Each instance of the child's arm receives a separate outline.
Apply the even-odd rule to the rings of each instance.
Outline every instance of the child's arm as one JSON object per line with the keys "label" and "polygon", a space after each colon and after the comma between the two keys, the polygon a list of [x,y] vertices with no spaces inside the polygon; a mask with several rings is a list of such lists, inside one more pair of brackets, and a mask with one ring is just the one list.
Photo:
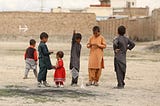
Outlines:
{"label": "child's arm", "polygon": [[72,41],[72,45],[76,42],[75,39],[76,39],[75,36],[76,32],[77,31],[73,30]]}
{"label": "child's arm", "polygon": [[91,37],[90,37],[87,44],[87,48],[91,48],[92,46],[91,41]]}
{"label": "child's arm", "polygon": [[135,47],[135,44],[132,40],[128,39],[129,40],[128,43],[128,49],[131,50]]}
{"label": "child's arm", "polygon": [[117,53],[121,50],[119,49],[118,48],[118,38],[115,38],[113,41],[113,48],[115,53]]}
{"label": "child's arm", "polygon": [[56,67],[56,69],[63,67],[63,61],[58,61],[58,62],[55,67]]}
{"label": "child's arm", "polygon": [[27,55],[25,50],[24,56],[24,60],[26,60],[26,57]]}
{"label": "child's arm", "polygon": [[34,52],[34,60],[37,61],[38,59],[38,55],[36,49]]}
{"label": "child's arm", "polygon": [[102,39],[102,43],[97,45],[99,48],[104,49],[106,48],[106,42],[104,38]]}
{"label": "child's arm", "polygon": [[45,56],[47,56],[51,54],[53,54],[53,52],[49,52],[47,46],[45,45],[43,46],[42,47],[42,51]]}

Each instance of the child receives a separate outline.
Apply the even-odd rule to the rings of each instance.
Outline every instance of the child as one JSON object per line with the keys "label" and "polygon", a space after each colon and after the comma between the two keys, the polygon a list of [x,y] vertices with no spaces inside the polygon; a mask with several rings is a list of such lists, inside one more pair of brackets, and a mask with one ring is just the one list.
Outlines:
{"label": "child", "polygon": [[118,85],[116,85],[118,86],[113,88],[121,89],[124,88],[125,84],[124,79],[125,79],[126,67],[126,53],[128,49],[131,50],[135,47],[135,45],[133,41],[132,41],[124,35],[126,32],[126,28],[124,26],[120,26],[118,29],[118,32],[119,36],[114,39],[113,44],[114,51],[115,55],[114,60],[114,65],[117,78]]}
{"label": "child", "polygon": [[80,42],[81,42],[82,37],[80,33],[76,33],[74,32],[72,39],[71,55],[70,62],[70,70],[72,70],[72,79],[71,86],[77,86],[79,73],[80,65],[80,60],[81,46]]}
{"label": "child", "polygon": [[96,86],[100,85],[98,83],[101,73],[103,67],[104,69],[104,63],[103,54],[104,56],[103,49],[107,48],[106,47],[106,43],[105,39],[100,33],[100,28],[98,26],[94,26],[96,27],[93,27],[93,37],[92,35],[89,39],[88,45],[87,43],[87,48],[91,49],[90,50],[89,59],[88,67],[89,77],[89,81],[86,85],[86,86],[90,86],[92,85]]}
{"label": "child", "polygon": [[42,85],[42,81],[43,83],[43,84],[45,87],[49,87],[51,86],[47,83],[46,78],[47,74],[47,70],[49,70],[53,68],[50,60],[50,56],[48,56],[54,52],[50,52],[49,53],[48,48],[46,44],[47,40],[48,42],[48,34],[44,32],[40,34],[40,39],[41,41],[38,47],[39,55],[39,67],[40,71],[39,69],[38,80],[38,87],[41,87]]}
{"label": "child", "polygon": [[36,41],[33,39],[31,39],[30,42],[30,46],[27,48],[24,56],[26,65],[25,70],[24,78],[22,79],[27,79],[28,78],[28,74],[30,69],[33,69],[34,74],[37,79],[37,62],[38,58],[37,57],[37,52],[35,48],[36,44]]}
{"label": "child", "polygon": [[62,59],[64,55],[65,54],[61,51],[58,51],[56,54],[57,61],[56,66],[53,67],[56,69],[54,75],[54,80],[57,87],[64,87],[65,75],[66,77],[65,69],[63,65],[63,60]]}

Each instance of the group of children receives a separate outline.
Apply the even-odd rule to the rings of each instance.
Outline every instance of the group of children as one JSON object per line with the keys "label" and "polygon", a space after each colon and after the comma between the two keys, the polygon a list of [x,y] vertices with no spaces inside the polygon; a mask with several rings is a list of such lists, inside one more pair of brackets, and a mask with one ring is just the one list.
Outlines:
{"label": "group of children", "polygon": [[[64,83],[66,75],[65,69],[63,65],[63,59],[62,59],[64,55],[63,51],[58,51],[56,54],[57,62],[55,66],[54,67],[51,63],[50,56],[53,52],[49,51],[47,46],[46,43],[48,40],[48,34],[44,32],[40,34],[40,43],[38,47],[38,51],[39,55],[37,57],[37,52],[35,48],[36,43],[37,42],[33,39],[30,40],[30,45],[26,50],[25,54],[25,58],[26,66],[24,79],[28,78],[28,73],[30,69],[33,69],[34,74],[38,81],[38,87],[41,87],[43,84],[46,88],[51,86],[46,82],[47,70],[55,69],[54,75],[54,80],[57,87],[64,87]],[[100,78],[102,70],[104,67],[104,53],[103,49],[107,48],[106,47],[106,43],[105,39],[100,33],[100,29],[98,26],[94,26],[96,27],[93,27],[93,34],[89,39],[87,46],[90,50],[88,66],[89,80],[87,84],[86,82],[86,86],[99,86],[98,82]],[[135,43],[125,36],[126,30],[125,26],[120,26],[118,29],[118,34],[120,35],[116,37],[113,42],[113,46],[115,55],[114,63],[117,79],[118,85],[114,88],[120,89],[124,88],[125,83],[124,82],[126,70],[126,53],[128,49],[131,50],[135,47]],[[80,43],[82,38],[81,34],[74,31],[73,33],[71,50],[70,63],[70,67],[69,67],[72,73],[72,77],[71,86],[77,86],[78,82],[79,73],[80,67],[80,60],[81,48],[82,48]],[[37,61],[39,58],[39,72],[37,76]]]}

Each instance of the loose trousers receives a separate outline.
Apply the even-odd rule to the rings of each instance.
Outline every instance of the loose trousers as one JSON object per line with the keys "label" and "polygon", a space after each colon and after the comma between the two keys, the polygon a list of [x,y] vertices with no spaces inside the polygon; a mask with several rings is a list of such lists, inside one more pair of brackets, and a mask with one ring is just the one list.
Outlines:
{"label": "loose trousers", "polygon": [[89,68],[88,71],[89,69],[89,81],[91,82],[95,81],[93,82],[98,82],[100,78],[102,70],[103,69],[93,69]]}

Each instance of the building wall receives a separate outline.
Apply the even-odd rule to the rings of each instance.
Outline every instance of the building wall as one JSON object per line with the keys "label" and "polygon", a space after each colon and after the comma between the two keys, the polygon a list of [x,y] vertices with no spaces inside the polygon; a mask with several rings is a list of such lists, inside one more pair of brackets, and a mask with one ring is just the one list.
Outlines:
{"label": "building wall", "polygon": [[[127,6],[127,2],[130,2],[131,3],[131,7],[137,7],[136,6],[136,0],[111,0],[111,7],[114,8],[126,8]],[[133,1],[135,5],[133,6],[132,3]]]}
{"label": "building wall", "polygon": [[149,16],[149,8],[124,8],[122,9],[120,10],[122,11],[114,11],[113,14],[116,15],[125,15],[126,17],[126,15],[130,17],[144,17]]}
{"label": "building wall", "polygon": [[111,7],[114,8],[122,8],[126,7],[126,1],[124,0],[111,0]]}
{"label": "building wall", "polygon": [[128,8],[127,3],[130,3],[130,7],[136,7],[137,5],[136,6],[137,1],[136,3],[137,0],[126,0],[126,8],[127,6]]}
{"label": "building wall", "polygon": [[[94,25],[96,25],[96,18],[95,14],[87,13],[49,13],[31,12],[0,12],[0,26],[1,24],[0,31],[0,36],[27,36],[35,36],[39,35],[42,31],[46,31],[49,35],[54,36],[71,36],[74,29],[80,32],[84,35],[88,35],[92,34],[92,30],[91,30]],[[25,32],[22,31],[18,28],[20,27],[24,28],[26,25],[28,28],[29,29]]]}
{"label": "building wall", "polygon": [[114,15],[113,14],[113,9],[110,7],[88,7],[90,8],[86,8],[85,12],[90,13],[94,13],[97,15],[95,16],[102,17],[108,16],[106,17]]}
{"label": "building wall", "polygon": [[127,29],[126,35],[127,35],[134,40],[139,41],[147,41],[160,39],[160,9],[156,9],[158,10],[154,10],[152,16],[143,18],[138,18],[133,20],[133,19],[131,20],[127,18],[119,19],[111,19],[104,21],[99,21],[98,23],[101,28],[102,34],[108,39],[113,39],[117,34],[118,36],[117,32],[117,28],[121,25],[124,25]]}

